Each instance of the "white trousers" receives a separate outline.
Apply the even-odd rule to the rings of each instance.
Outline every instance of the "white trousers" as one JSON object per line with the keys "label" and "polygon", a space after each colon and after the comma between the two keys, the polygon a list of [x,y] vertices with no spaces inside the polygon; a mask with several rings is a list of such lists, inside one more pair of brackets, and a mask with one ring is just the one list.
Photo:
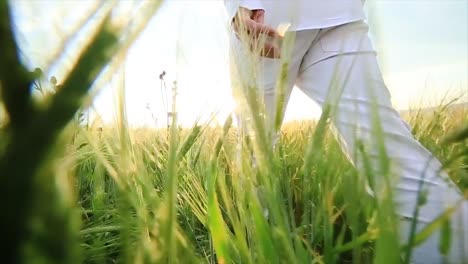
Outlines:
{"label": "white trousers", "polygon": [[[382,127],[387,155],[390,159],[393,172],[399,174],[398,181],[394,185],[393,193],[398,215],[402,218],[400,234],[403,243],[407,241],[413,212],[417,205],[418,187],[423,180],[423,186],[428,192],[427,203],[420,208],[417,227],[418,231],[462,198],[461,193],[450,181],[445,173],[439,173],[441,165],[430,152],[414,139],[408,126],[392,106],[390,95],[385,85],[376,59],[376,55],[368,36],[368,27],[364,20],[330,28],[295,32],[295,41],[288,67],[287,85],[284,91],[284,99],[286,103],[295,85],[322,107],[326,104],[333,105],[332,122],[345,151],[359,170],[361,166],[360,156],[356,150],[357,139],[364,143],[368,156],[376,161],[378,154],[378,148],[373,140],[372,126],[375,119],[372,113],[377,113]],[[274,130],[277,96],[276,83],[281,70],[281,60],[257,57],[256,66],[252,67],[250,56],[240,41],[233,38],[232,45],[237,74],[242,79],[250,79],[241,85],[252,84],[259,88],[263,99],[267,128]],[[448,259],[439,252],[439,232],[434,233],[424,244],[413,250],[412,259],[414,263],[468,263],[468,205],[466,199],[451,219],[452,235],[452,245]],[[240,125],[246,122],[240,110]]]}

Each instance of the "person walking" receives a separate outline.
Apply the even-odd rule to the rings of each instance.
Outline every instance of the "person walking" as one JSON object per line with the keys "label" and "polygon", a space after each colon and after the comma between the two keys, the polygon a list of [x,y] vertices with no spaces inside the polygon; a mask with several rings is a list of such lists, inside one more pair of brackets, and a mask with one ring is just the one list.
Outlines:
{"label": "person walking", "polygon": [[[391,172],[398,175],[398,180],[393,187],[396,214],[401,218],[400,233],[402,241],[407,241],[415,208],[418,206],[418,192],[420,184],[427,193],[427,202],[420,207],[417,222],[417,230],[421,230],[451,206],[462,203],[451,217],[453,239],[448,256],[443,256],[438,249],[440,232],[436,232],[421,245],[413,250],[412,259],[413,263],[453,263],[468,262],[468,205],[461,192],[451,183],[447,174],[442,171],[441,163],[413,137],[409,126],[392,106],[391,97],[383,79],[377,60],[375,51],[368,35],[368,29],[362,0],[225,0],[230,26],[232,30],[231,39],[233,66],[238,78],[238,86],[257,87],[264,110],[263,114],[267,130],[274,139],[279,128],[276,123],[281,123],[292,89],[295,85],[322,108],[331,107],[330,118],[345,152],[358,169],[362,169],[362,157],[357,149],[358,142],[363,142],[367,154],[376,163],[379,155],[379,149],[373,138],[373,127],[376,116],[379,121],[391,167]],[[290,52],[281,55],[281,41],[283,33],[278,31],[284,24],[288,25],[288,34],[292,34],[294,40]],[[249,130],[247,114],[241,108],[238,112],[239,125]],[[284,88],[279,92],[276,86],[279,75],[287,71]],[[383,179],[376,179],[378,185]]]}

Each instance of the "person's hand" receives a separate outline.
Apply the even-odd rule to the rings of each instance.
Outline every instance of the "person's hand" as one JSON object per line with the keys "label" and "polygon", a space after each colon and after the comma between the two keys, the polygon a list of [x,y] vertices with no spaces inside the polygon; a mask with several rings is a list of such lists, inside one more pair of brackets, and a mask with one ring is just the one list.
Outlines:
{"label": "person's hand", "polygon": [[[272,58],[280,58],[280,49],[277,43],[279,38],[282,38],[275,29],[269,26],[264,24],[264,10],[250,10],[240,7],[234,19],[233,24],[234,31],[235,31],[237,36],[242,39],[242,34],[247,34],[250,48],[252,50],[259,50],[261,56]],[[257,47],[260,43],[261,47]]]}

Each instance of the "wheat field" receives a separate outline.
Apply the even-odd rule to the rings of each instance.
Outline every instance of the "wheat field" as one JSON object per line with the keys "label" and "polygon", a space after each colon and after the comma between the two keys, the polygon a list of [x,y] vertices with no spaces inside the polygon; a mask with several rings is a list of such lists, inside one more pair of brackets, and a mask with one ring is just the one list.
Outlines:
{"label": "wheat field", "polygon": [[[30,72],[21,63],[10,17],[7,1],[0,1],[0,52],[2,56],[0,63],[0,193],[2,215],[0,225],[3,243],[2,260],[6,263],[370,263],[397,255],[406,256],[432,232],[442,229],[441,251],[450,245],[450,228],[446,228],[445,221],[436,222],[412,238],[413,245],[402,244],[397,233],[381,232],[397,221],[389,199],[379,204],[367,193],[364,178],[349,162],[330,130],[330,118],[325,110],[320,120],[290,123],[283,125],[277,145],[273,147],[259,124],[254,139],[240,139],[230,117],[221,128],[205,122],[189,128],[178,127],[176,115],[167,129],[134,128],[129,126],[123,98],[116,106],[119,114],[113,125],[83,124],[80,114],[89,104],[93,88],[101,79],[111,78],[120,67],[125,53],[159,6],[159,1],[152,1],[140,14],[142,19],[129,30],[113,26],[109,23],[112,7],[101,6],[104,15],[65,80],[53,81],[55,90],[40,99],[32,91],[36,84],[44,80],[39,71]],[[468,194],[468,116],[465,108],[452,109],[453,102],[442,102],[441,106],[430,112],[416,110],[405,115],[416,138],[439,158],[458,187]],[[128,38],[118,41],[124,32]],[[374,177],[370,169],[367,176]]]}

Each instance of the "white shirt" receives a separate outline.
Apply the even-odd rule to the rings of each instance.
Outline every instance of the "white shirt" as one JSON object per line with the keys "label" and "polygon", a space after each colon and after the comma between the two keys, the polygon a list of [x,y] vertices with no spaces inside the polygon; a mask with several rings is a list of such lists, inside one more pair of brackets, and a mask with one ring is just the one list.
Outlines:
{"label": "white shirt", "polygon": [[365,19],[363,8],[363,4],[364,0],[224,0],[228,13],[229,18],[231,21],[239,7],[244,7],[251,10],[260,9],[265,10],[265,23],[275,28],[282,23],[291,23],[290,30],[299,30],[325,28]]}

